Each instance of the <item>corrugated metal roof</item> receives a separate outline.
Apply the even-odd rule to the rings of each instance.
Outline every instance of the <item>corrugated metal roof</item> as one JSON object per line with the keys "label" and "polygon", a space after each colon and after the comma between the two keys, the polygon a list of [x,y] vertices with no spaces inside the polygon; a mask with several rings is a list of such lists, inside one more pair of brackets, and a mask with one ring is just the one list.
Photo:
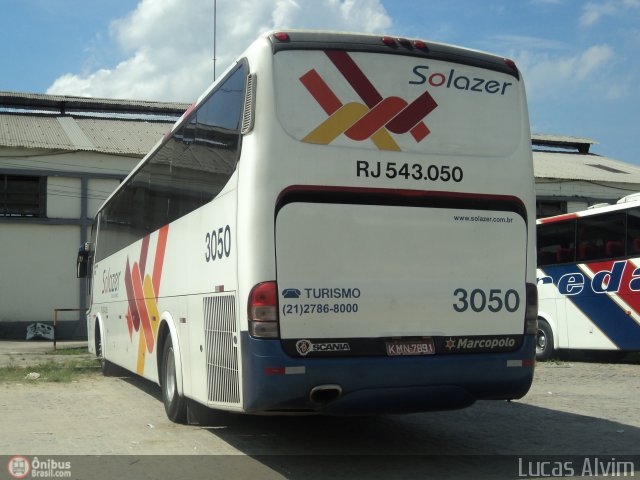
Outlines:
{"label": "corrugated metal roof", "polygon": [[531,136],[532,145],[534,150],[555,149],[562,149],[566,151],[576,151],[582,154],[588,154],[591,146],[599,142],[589,138],[569,136],[552,135],[546,134],[533,133]]}
{"label": "corrugated metal roof", "polygon": [[[0,147],[12,147],[42,149],[92,151],[110,154],[144,156],[171,127],[171,122],[64,116],[6,113],[0,112]],[[535,178],[596,181],[640,184],[640,166],[629,164],[598,155],[557,151],[533,151]],[[554,136],[553,140],[560,138]]]}
{"label": "corrugated metal roof", "polygon": [[46,110],[51,110],[63,113],[70,111],[99,112],[114,112],[143,113],[161,115],[180,116],[190,105],[185,103],[114,99],[102,98],[55,95],[0,91],[0,107],[11,109]]}
{"label": "corrugated metal roof", "polygon": [[59,117],[58,122],[73,145],[75,145],[82,149],[92,150],[95,146],[92,141],[88,138],[75,120],[70,117]]}
{"label": "corrugated metal roof", "polygon": [[0,146],[11,147],[94,151],[103,153],[144,156],[171,127],[170,122],[152,122],[140,120],[128,120],[101,118],[83,118],[64,116],[25,115],[5,113],[0,113]]}
{"label": "corrugated metal roof", "polygon": [[598,155],[560,152],[533,151],[534,163],[534,174],[536,178],[545,178],[610,182],[640,184],[640,166],[626,163]]}
{"label": "corrugated metal roof", "polygon": [[532,133],[531,137],[533,144],[550,145],[555,143],[571,145],[576,144],[586,144],[590,145],[597,144],[599,143],[597,141],[590,138],[583,137],[567,136],[556,135],[536,133]]}
{"label": "corrugated metal roof", "polygon": [[173,123],[165,123],[141,121],[97,119],[75,119],[89,139],[97,146],[97,150],[106,153],[134,153],[145,155],[165,134],[171,127]]}

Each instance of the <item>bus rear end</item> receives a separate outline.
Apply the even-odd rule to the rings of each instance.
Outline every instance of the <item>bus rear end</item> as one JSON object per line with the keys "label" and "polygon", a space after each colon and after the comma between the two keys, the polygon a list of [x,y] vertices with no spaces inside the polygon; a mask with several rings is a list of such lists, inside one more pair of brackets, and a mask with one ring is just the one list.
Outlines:
{"label": "bus rear end", "polygon": [[[246,149],[263,137],[270,147],[241,167],[252,176],[244,185],[255,190],[253,226],[247,225],[248,233],[269,238],[251,274],[247,329],[243,344],[245,410],[253,411],[315,411],[329,413],[401,413],[466,407],[478,399],[509,399],[523,397],[532,382],[536,309],[532,156],[524,86],[516,66],[502,58],[444,45],[388,37],[293,32],[268,37],[272,71],[259,72],[254,137],[245,139]],[[277,117],[268,124],[259,111],[272,109]]]}

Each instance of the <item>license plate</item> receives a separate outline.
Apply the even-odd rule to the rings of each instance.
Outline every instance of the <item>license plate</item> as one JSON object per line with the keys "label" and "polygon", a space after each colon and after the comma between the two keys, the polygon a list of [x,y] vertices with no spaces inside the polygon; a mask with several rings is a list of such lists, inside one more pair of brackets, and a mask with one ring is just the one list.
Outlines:
{"label": "license plate", "polygon": [[435,354],[435,348],[432,338],[426,338],[424,339],[416,340],[394,341],[390,341],[386,343],[387,356],[403,356],[426,355],[431,355]]}

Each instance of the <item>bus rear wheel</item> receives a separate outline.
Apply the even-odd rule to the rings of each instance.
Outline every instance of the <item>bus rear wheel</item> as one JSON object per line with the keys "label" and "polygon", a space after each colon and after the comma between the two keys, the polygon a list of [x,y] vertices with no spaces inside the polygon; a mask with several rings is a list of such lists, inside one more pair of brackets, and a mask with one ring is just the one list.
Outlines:
{"label": "bus rear wheel", "polygon": [[536,360],[545,360],[551,357],[554,352],[554,340],[553,333],[549,324],[544,320],[539,318],[538,323],[536,339]]}
{"label": "bus rear wheel", "polygon": [[169,419],[176,423],[185,423],[187,418],[187,403],[185,398],[179,394],[177,387],[176,367],[175,356],[171,338],[169,335],[164,343],[162,361],[162,375],[161,379],[162,395],[164,405],[166,413]]}

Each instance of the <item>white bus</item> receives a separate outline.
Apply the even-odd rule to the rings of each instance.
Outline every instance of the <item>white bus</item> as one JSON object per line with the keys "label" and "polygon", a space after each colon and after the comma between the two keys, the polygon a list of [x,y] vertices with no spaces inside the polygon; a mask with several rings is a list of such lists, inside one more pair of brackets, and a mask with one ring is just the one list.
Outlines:
{"label": "white bus", "polygon": [[534,369],[536,318],[534,190],[527,105],[521,75],[512,61],[488,54],[435,43],[393,37],[305,31],[267,33],[256,41],[196,102],[133,171],[98,211],[91,243],[80,254],[79,274],[88,265],[91,297],[87,318],[90,346],[107,367],[114,363],[160,384],[168,417],[175,421],[185,420],[187,398],[216,409],[250,413],[311,412],[334,414],[393,413],[462,408],[479,399],[521,398],[529,389]]}
{"label": "white bus", "polygon": [[539,359],[549,358],[559,349],[603,350],[625,352],[640,351],[640,203],[636,194],[635,199],[625,198],[614,205],[596,207],[584,211],[537,220],[538,264],[539,314],[537,342],[537,355]]}

